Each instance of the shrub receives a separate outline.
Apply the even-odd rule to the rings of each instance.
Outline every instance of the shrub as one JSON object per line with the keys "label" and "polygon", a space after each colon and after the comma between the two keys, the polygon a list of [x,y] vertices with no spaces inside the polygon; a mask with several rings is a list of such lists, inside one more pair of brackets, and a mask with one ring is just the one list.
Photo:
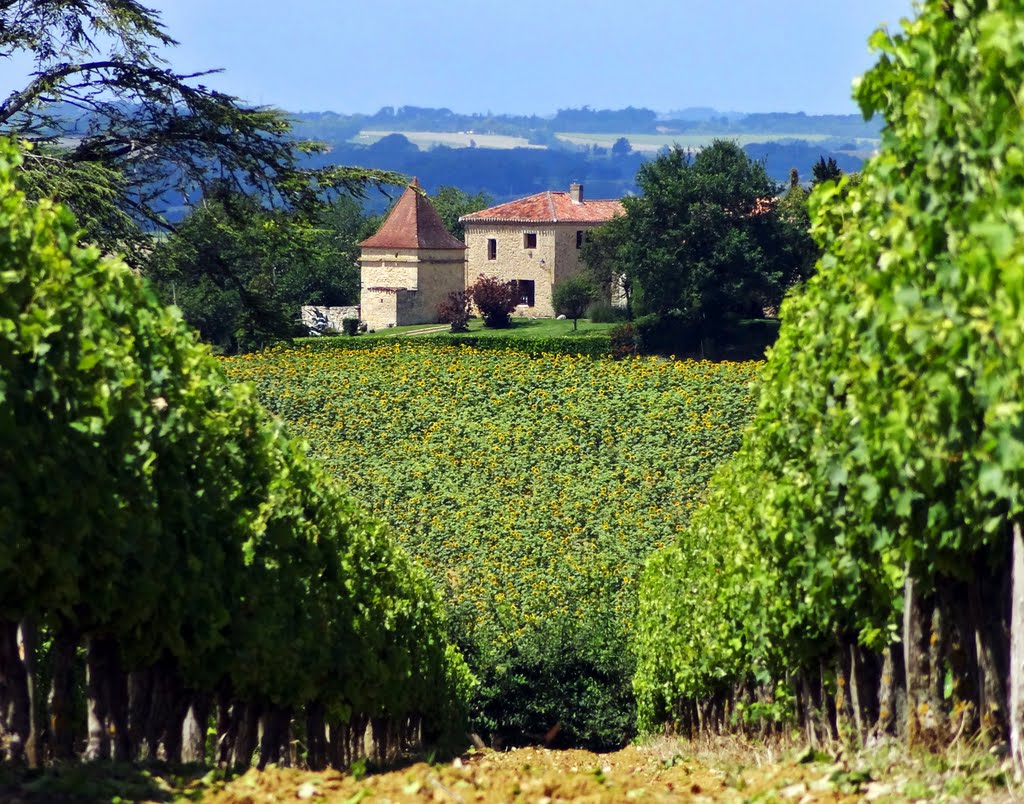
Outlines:
{"label": "shrub", "polygon": [[344,318],[342,321],[342,328],[345,335],[352,336],[358,335],[359,329],[359,320],[355,318]]}
{"label": "shrub", "polygon": [[625,308],[614,306],[605,301],[598,301],[591,304],[586,313],[586,317],[593,323],[610,323],[623,322],[628,319],[628,314]]}
{"label": "shrub", "polygon": [[298,340],[303,348],[312,352],[366,350],[376,349],[383,343],[407,343],[411,342],[440,351],[449,346],[471,347],[480,351],[504,351],[522,353],[537,357],[541,355],[577,355],[603,359],[612,355],[611,342],[608,335],[586,333],[570,337],[521,338],[511,334],[482,335],[475,333],[447,333],[443,332],[435,335],[423,336],[412,336],[372,334],[356,341],[346,338],[311,338]]}
{"label": "shrub", "polygon": [[557,313],[573,319],[574,331],[577,326],[577,320],[585,314],[587,308],[596,296],[596,289],[591,281],[583,275],[576,275],[568,278],[555,286],[552,298],[554,307]]}
{"label": "shrub", "polygon": [[611,349],[612,356],[617,359],[639,355],[640,351],[636,327],[633,323],[627,322],[614,328],[610,333]]}
{"label": "shrub", "polygon": [[515,308],[517,302],[516,285],[511,281],[504,281],[481,274],[476,281],[467,291],[473,303],[478,309],[484,321],[484,326],[488,328],[508,328],[511,324],[510,317]]}
{"label": "shrub", "polygon": [[468,326],[471,315],[471,300],[466,291],[452,291],[442,303],[437,308],[438,317],[441,323],[449,324],[451,333],[463,333],[468,331]]}

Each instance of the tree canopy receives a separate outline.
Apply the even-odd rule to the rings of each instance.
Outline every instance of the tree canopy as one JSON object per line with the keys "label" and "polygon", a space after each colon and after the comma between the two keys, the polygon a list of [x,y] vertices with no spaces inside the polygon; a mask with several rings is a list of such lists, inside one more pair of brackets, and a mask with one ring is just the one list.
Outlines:
{"label": "tree canopy", "polygon": [[486,208],[492,204],[491,196],[483,192],[472,195],[452,186],[441,186],[430,200],[449,232],[458,239],[464,241],[464,227],[460,221],[460,217]]}
{"label": "tree canopy", "polygon": [[829,157],[821,156],[817,162],[813,165],[812,170],[813,179],[812,184],[816,186],[821,183],[827,181],[838,181],[843,175],[843,171],[838,165],[834,157]]}
{"label": "tree canopy", "polygon": [[786,289],[807,274],[808,262],[794,254],[796,239],[807,236],[776,213],[773,200],[779,189],[759,163],[752,161],[735,143],[717,140],[694,157],[679,147],[640,167],[637,180],[644,195],[625,199],[626,217],[595,233],[586,255],[591,266],[599,265],[603,275],[618,261],[617,272],[632,276],[646,310],[661,315],[676,314],[704,333],[732,316],[760,315],[762,309],[778,305]]}
{"label": "tree canopy", "polygon": [[176,229],[175,233],[157,242],[146,262],[146,272],[165,302],[179,305],[188,323],[199,330],[202,339],[222,352],[231,353],[261,348],[276,340],[300,334],[299,309],[304,304],[347,305],[359,303],[358,242],[366,236],[368,222],[358,201],[344,197],[311,210],[266,209],[255,197],[237,192],[226,185],[211,190],[201,204]]}
{"label": "tree canopy", "polygon": [[212,71],[185,73],[174,71],[162,57],[165,50],[176,43],[165,30],[157,12],[133,0],[28,0],[0,3],[0,61],[28,53],[33,69],[22,85],[0,101],[0,132],[36,144],[26,157],[24,170],[35,175],[25,185],[34,197],[57,197],[81,216],[87,237],[108,250],[130,251],[139,226],[168,228],[167,209],[191,202],[213,182],[229,182],[239,191],[257,191],[265,202],[296,206],[333,191],[360,193],[368,182],[401,183],[401,176],[363,168],[326,167],[311,171],[300,166],[300,156],[320,146],[293,140],[289,122],[279,110],[251,106],[205,85]]}
{"label": "tree canopy", "polygon": [[577,320],[585,314],[588,307],[594,300],[597,294],[596,288],[585,274],[576,274],[558,283],[554,288],[552,294],[552,300],[554,308],[557,313],[573,320],[574,331],[577,329]]}

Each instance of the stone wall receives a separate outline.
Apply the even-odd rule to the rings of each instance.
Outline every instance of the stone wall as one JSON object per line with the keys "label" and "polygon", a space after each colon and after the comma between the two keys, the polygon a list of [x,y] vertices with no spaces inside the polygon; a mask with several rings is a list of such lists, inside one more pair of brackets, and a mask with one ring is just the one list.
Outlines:
{"label": "stone wall", "polygon": [[376,330],[394,326],[398,316],[398,291],[383,289],[371,291],[364,289],[361,296],[361,320],[365,322],[369,329]]}
{"label": "stone wall", "polygon": [[319,329],[318,312],[326,321],[329,328],[338,332],[342,332],[342,321],[347,318],[360,319],[360,306],[334,307],[308,305],[301,307],[301,319],[304,326],[311,329]]}
{"label": "stone wall", "polygon": [[556,230],[556,236],[555,273],[554,280],[556,284],[578,273],[584,266],[580,256],[580,250],[576,247],[578,231],[584,231],[584,238],[588,229],[594,227],[585,225],[570,224],[566,225],[559,225]]}
{"label": "stone wall", "polygon": [[361,288],[383,287],[416,289],[418,284],[418,265],[417,250],[411,249],[398,250],[364,249],[360,258]]}
{"label": "stone wall", "polygon": [[403,323],[435,323],[439,321],[437,308],[451,292],[465,289],[464,279],[465,273],[464,252],[459,251],[457,259],[421,263],[419,274],[417,309],[409,314],[417,318]]}

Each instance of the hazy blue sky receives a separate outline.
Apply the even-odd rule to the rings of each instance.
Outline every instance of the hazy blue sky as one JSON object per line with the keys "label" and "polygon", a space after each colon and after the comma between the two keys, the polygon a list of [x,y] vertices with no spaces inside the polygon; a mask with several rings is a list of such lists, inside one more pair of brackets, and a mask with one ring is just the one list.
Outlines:
{"label": "hazy blue sky", "polygon": [[146,3],[160,10],[168,32],[182,44],[168,55],[178,69],[225,68],[207,84],[252,101],[298,111],[372,112],[384,105],[446,106],[460,112],[488,111],[547,114],[565,107],[619,108],[630,104],[664,111],[691,106],[713,106],[721,110],[849,113],[857,111],[850,97],[851,80],[874,62],[865,40],[878,25],[893,27],[913,10],[909,0],[471,0],[161,0]]}

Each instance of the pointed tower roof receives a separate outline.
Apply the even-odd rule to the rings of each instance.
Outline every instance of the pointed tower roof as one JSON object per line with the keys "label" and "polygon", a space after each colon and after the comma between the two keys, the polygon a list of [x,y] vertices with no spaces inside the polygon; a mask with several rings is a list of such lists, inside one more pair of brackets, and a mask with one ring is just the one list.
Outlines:
{"label": "pointed tower roof", "polygon": [[465,249],[466,245],[449,233],[415,177],[377,232],[358,245],[363,248],[440,249]]}

